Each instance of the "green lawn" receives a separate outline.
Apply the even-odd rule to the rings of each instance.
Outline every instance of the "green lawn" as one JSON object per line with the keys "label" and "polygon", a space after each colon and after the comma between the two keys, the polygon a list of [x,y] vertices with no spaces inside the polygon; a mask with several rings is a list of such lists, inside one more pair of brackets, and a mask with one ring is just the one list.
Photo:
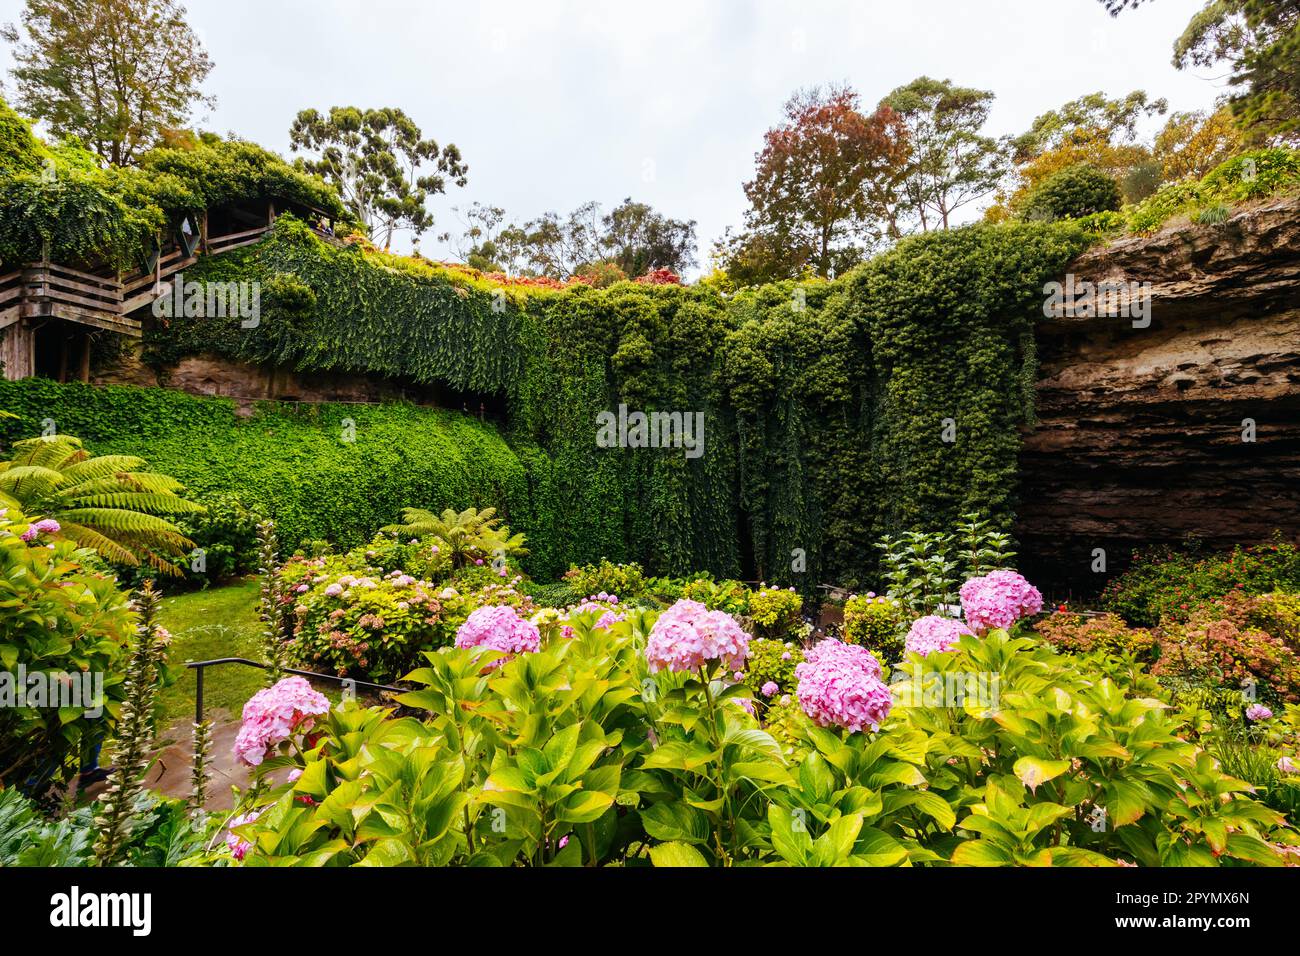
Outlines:
{"label": "green lawn", "polygon": [[[181,667],[185,661],[238,656],[260,661],[257,612],[258,582],[253,579],[220,587],[164,598],[158,619],[174,638],[168,654],[169,662],[180,671],[175,682],[161,691],[163,714],[159,727],[166,727],[178,719],[193,720],[196,672]],[[265,673],[257,669],[235,665],[208,668],[205,677],[205,711],[210,717],[218,707],[237,717],[245,701],[265,685]]]}

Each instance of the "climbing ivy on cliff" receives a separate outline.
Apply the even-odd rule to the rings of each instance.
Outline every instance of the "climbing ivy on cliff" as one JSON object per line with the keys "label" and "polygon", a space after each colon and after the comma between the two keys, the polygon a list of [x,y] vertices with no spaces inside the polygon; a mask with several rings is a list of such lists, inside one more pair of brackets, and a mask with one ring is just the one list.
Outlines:
{"label": "climbing ivy on cliff", "polygon": [[[876,559],[873,543],[883,532],[948,526],[963,511],[984,511],[1009,528],[1015,504],[1019,430],[1032,420],[1033,327],[1046,283],[1087,241],[1081,230],[1066,223],[977,226],[914,237],[837,281],[783,282],[724,295],[710,286],[507,289],[440,266],[324,244],[302,225],[286,217],[267,241],[240,252],[208,259],[194,278],[262,281],[264,314],[257,328],[241,328],[238,320],[172,319],[148,332],[148,348],[159,363],[199,350],[302,369],[380,374],[500,397],[508,411],[504,430],[519,459],[535,567],[551,573],[571,562],[637,560],[660,574],[705,569],[721,575],[752,575],[809,588],[826,579],[852,584],[868,580]],[[597,442],[597,415],[629,410],[704,415],[704,454],[689,458],[681,448],[601,447]]]}
{"label": "climbing ivy on cliff", "polygon": [[1069,224],[1049,227],[1038,225],[980,226],[914,237],[867,264],[850,278],[860,328],[871,344],[871,456],[880,484],[890,492],[880,497],[877,522],[888,531],[922,526],[947,527],[961,513],[975,510],[993,517],[1009,531],[1017,492],[1016,469],[1021,427],[1032,424],[1033,322],[1041,313],[1044,287],[1087,242],[1081,230]]}

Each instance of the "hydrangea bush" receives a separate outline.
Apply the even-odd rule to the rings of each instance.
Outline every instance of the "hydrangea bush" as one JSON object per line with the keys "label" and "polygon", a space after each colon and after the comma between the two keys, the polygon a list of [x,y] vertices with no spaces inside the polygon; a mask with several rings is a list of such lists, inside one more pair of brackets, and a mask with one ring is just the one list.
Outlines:
{"label": "hydrangea bush", "polygon": [[928,615],[914,621],[909,630],[905,640],[905,648],[908,653],[917,654],[924,657],[932,653],[950,651],[956,646],[960,638],[965,635],[974,636],[972,631],[960,621],[935,615]]}
{"label": "hydrangea bush", "polygon": [[993,629],[1008,629],[1020,618],[1038,614],[1042,610],[1043,600],[1039,591],[1017,572],[1010,570],[995,570],[984,576],[971,578],[962,585],[959,593],[965,621],[977,634]]}
{"label": "hydrangea bush", "polygon": [[[783,695],[794,693],[797,681],[795,670],[804,660],[804,652],[795,642],[756,638],[749,643],[749,654],[745,674],[745,681],[760,701],[768,702]],[[769,686],[775,687],[775,691],[768,692]]]}
{"label": "hydrangea bush", "polygon": [[[426,665],[409,675],[415,690],[398,698],[410,717],[348,703],[321,714],[295,707],[272,738],[295,726],[298,711],[315,722],[290,755],[263,760],[240,806],[236,840],[213,855],[244,866],[293,864],[542,865],[1275,865],[1296,857],[1300,834],[1190,739],[1181,713],[1148,674],[1110,669],[1096,652],[1070,659],[1032,637],[1013,637],[1002,626],[949,643],[960,622],[921,627],[949,648],[901,661],[897,674],[951,688],[973,673],[995,677],[996,699],[981,703],[892,698],[882,664],[865,648],[828,639],[815,644],[796,665],[793,691],[768,678],[753,687],[781,644],[750,639],[731,616],[685,599],[662,613],[630,611],[601,629],[590,626],[595,609],[578,614],[574,635],[565,638],[555,609],[541,629],[506,607],[476,610],[466,621],[466,646],[425,651]],[[482,647],[508,650],[497,667],[483,667]],[[269,774],[290,763],[302,772],[276,784]],[[1282,722],[1256,712],[1261,735]],[[1033,612],[1022,591],[1013,606],[1019,614]],[[1107,827],[1091,825],[1099,811],[1107,814]]]}
{"label": "hydrangea bush", "polygon": [[779,588],[764,585],[750,596],[748,604],[748,617],[756,637],[784,640],[792,636],[800,628],[803,599],[793,588]]}
{"label": "hydrangea bush", "polygon": [[[68,779],[81,769],[83,759],[112,733],[123,701],[126,662],[138,618],[113,576],[90,569],[96,562],[69,541],[49,537],[58,527],[53,520],[30,522],[14,508],[0,508],[0,672],[17,676],[20,668],[29,673],[103,674],[102,712],[95,716],[47,707],[21,707],[0,693],[0,780],[36,792]],[[8,694],[14,695],[15,685],[9,685]]]}
{"label": "hydrangea bush", "polygon": [[870,592],[864,595],[852,595],[844,605],[843,640],[848,643],[863,646],[886,661],[896,661],[901,654],[903,648],[902,637],[907,615],[905,606],[897,599]]}
{"label": "hydrangea bush", "polygon": [[893,702],[888,688],[881,680],[881,665],[869,651],[862,647],[826,638],[807,651],[804,662],[796,667],[797,697],[806,712],[818,726],[840,726],[854,733],[867,728],[875,731],[888,715]]}
{"label": "hydrangea bush", "polygon": [[282,679],[271,687],[261,690],[246,702],[242,712],[242,723],[234,745],[236,755],[241,762],[250,767],[257,767],[282,744],[310,731],[316,719],[329,711],[329,702],[326,697],[313,689],[306,679],[299,676],[290,676]]}
{"label": "hydrangea bush", "polygon": [[489,663],[488,668],[500,667],[509,656],[538,650],[540,640],[540,634],[537,626],[527,619],[521,618],[514,608],[507,606],[485,606],[472,611],[456,633],[455,646],[459,648],[477,648],[501,652],[502,656]]}
{"label": "hydrangea bush", "polygon": [[738,671],[743,667],[748,655],[749,637],[731,616],[722,611],[710,610],[700,603],[684,598],[662,613],[655,623],[646,646],[646,656],[652,673],[662,669],[678,672],[709,669],[720,664],[727,670]]}

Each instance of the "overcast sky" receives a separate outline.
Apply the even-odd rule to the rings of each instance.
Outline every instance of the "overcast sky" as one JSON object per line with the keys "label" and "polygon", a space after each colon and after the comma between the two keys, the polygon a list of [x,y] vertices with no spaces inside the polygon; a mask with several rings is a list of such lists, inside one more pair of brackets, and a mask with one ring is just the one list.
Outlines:
{"label": "overcast sky", "polygon": [[[1223,89],[1223,77],[1174,70],[1170,47],[1204,0],[1160,0],[1112,20],[1097,0],[772,0],[752,3],[660,0],[650,3],[536,1],[489,3],[387,0],[190,0],[188,19],[216,64],[205,87],[218,98],[216,108],[198,124],[221,133],[232,132],[288,155],[288,128],[300,108],[397,106],[410,114],[428,137],[457,144],[469,166],[469,183],[431,200],[439,231],[457,225],[450,207],[477,201],[503,206],[515,220],[553,210],[565,212],[592,198],[609,207],[630,196],[676,218],[697,220],[701,263],[726,225],[739,225],[746,204],[742,190],[765,130],[780,120],[782,103],[798,87],[847,80],[872,107],[888,91],[922,74],[996,92],[989,133],[1021,133],[1039,113],[1097,89],[1115,97],[1141,87],[1179,110],[1208,108]],[[24,4],[20,0],[0,0],[0,22],[15,22]],[[429,233],[420,245],[435,258],[450,254]],[[7,45],[0,44],[5,73],[11,63]]]}

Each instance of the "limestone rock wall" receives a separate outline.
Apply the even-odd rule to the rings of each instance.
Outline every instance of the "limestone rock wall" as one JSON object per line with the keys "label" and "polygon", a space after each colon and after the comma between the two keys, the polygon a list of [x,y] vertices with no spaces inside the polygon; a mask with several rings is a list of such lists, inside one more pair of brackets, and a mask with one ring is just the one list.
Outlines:
{"label": "limestone rock wall", "polygon": [[1241,212],[1222,225],[1173,227],[1151,237],[1126,239],[1085,252],[1069,268],[1079,282],[1152,282],[1150,326],[1136,329],[1129,317],[1052,318],[1039,326],[1038,426],[1024,437],[1019,535],[1028,566],[1053,587],[1087,594],[1105,580],[1091,570],[1094,548],[1104,548],[1110,573],[1123,566],[1134,547],[1182,543],[1191,536],[1216,549],[1267,538],[1276,531],[1300,541],[1300,198],[1290,197]]}

